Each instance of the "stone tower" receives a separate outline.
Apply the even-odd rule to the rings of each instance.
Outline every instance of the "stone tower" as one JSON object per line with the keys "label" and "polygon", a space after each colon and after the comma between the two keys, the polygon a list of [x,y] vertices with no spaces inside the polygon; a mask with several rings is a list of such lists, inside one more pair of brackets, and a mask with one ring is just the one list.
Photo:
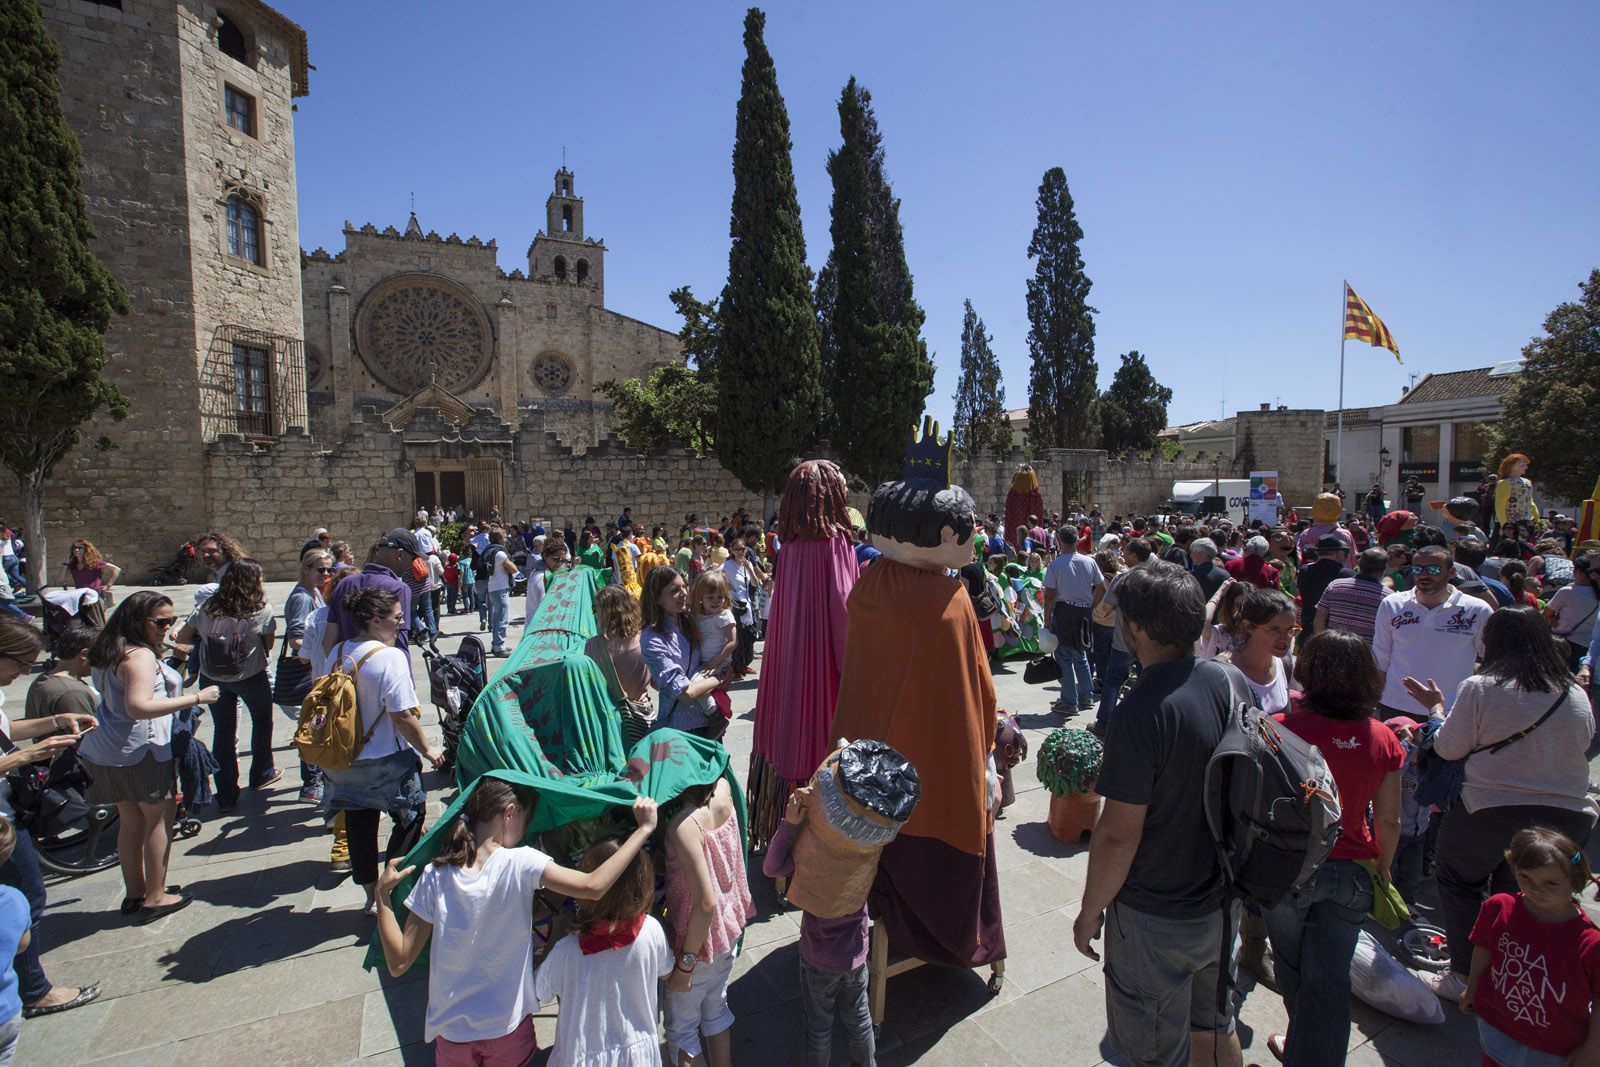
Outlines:
{"label": "stone tower", "polygon": [[[306,32],[262,0],[41,0],[46,27],[61,50],[62,111],[82,147],[84,192],[95,233],[94,252],[130,294],[130,314],[114,318],[106,335],[107,374],[132,401],[129,416],[119,424],[103,419],[83,428],[86,442],[104,433],[116,447],[104,453],[82,444],[60,463],[45,496],[50,561],[59,561],[71,538],[99,541],[133,581],[213,523],[207,452],[220,437],[234,435],[264,447],[307,426],[294,141],[295,100],[309,93]],[[20,516],[10,478],[0,482],[0,514]],[[248,495],[254,487],[229,484],[223,491]]]}
{"label": "stone tower", "polygon": [[537,234],[529,250],[529,277],[582,286],[592,297],[587,302],[597,306],[604,305],[603,265],[604,243],[584,236],[584,199],[575,195],[574,175],[564,166],[555,173],[553,191],[546,203],[546,227]]}

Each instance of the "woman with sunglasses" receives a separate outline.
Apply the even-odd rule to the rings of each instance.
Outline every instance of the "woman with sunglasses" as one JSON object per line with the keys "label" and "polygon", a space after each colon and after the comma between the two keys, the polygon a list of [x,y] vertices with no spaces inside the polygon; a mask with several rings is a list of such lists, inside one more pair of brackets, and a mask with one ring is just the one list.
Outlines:
{"label": "woman with sunglasses", "polygon": [[162,653],[175,619],[171,598],[153,591],[137,591],[120,603],[88,652],[94,686],[103,696],[97,712],[98,727],[86,734],[78,753],[95,778],[86,793],[90,803],[115,804],[119,813],[118,850],[125,886],[122,913],[135,915],[134,923],[145,924],[187,906],[192,897],[169,892],[166,883],[170,853],[170,830],[175,814],[175,774],[171,742],[174,713],[216,701],[221,693],[215,684],[184,695],[179,674],[162,661]]}
{"label": "woman with sunglasses", "polygon": [[[94,726],[93,717],[69,714],[12,720],[5,715],[3,688],[29,672],[44,647],[39,628],[16,619],[0,617],[0,731],[12,742],[31,739],[35,742],[24,749],[8,743],[6,754],[0,756],[0,815],[15,822],[9,781],[4,777],[29,765],[47,762],[79,742],[83,731]],[[16,992],[22,1002],[24,1018],[64,1011],[90,1003],[100,995],[96,983],[79,988],[53,986],[41,963],[42,947],[37,930],[33,930],[28,946],[15,956]],[[39,860],[29,832],[17,825],[14,852],[0,867],[0,882],[18,889],[28,901],[30,928],[37,925],[47,903],[46,888]]]}
{"label": "woman with sunglasses", "polygon": [[[336,569],[331,551],[313,546],[302,553],[298,582],[291,590],[284,606],[284,642],[277,664],[272,693],[273,701],[290,720],[298,724],[301,703],[318,673],[309,649],[303,649],[303,642],[312,636],[320,651],[321,636],[307,634],[307,623],[325,603],[322,590],[331,581]],[[322,792],[320,769],[301,760],[302,787],[298,799],[311,804],[320,803]]]}

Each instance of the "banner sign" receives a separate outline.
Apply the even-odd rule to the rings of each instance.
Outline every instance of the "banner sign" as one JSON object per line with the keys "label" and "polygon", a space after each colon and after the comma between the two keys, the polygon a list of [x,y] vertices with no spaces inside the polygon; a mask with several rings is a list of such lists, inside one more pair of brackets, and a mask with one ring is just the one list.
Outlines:
{"label": "banner sign", "polygon": [[1253,522],[1259,520],[1271,526],[1277,523],[1279,510],[1282,501],[1278,491],[1278,471],[1252,471],[1249,476],[1250,480],[1249,504],[1247,522]]}

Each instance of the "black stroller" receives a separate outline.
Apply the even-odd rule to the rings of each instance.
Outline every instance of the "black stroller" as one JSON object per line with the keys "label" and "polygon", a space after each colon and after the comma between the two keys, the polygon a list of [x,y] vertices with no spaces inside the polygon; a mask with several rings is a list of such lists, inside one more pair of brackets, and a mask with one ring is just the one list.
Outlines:
{"label": "black stroller", "polygon": [[440,769],[448,774],[453,769],[457,749],[467,716],[487,682],[486,655],[482,644],[475,636],[464,636],[456,654],[447,655],[439,651],[435,642],[431,642],[422,650],[429,677],[431,699],[437,711],[443,737],[444,762]]}

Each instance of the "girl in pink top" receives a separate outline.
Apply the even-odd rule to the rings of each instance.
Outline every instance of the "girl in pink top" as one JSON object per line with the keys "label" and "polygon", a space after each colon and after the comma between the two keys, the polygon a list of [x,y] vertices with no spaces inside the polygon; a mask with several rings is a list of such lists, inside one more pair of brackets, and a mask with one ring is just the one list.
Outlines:
{"label": "girl in pink top", "polygon": [[730,785],[720,777],[716,782],[686,790],[667,831],[667,914],[669,942],[677,961],[667,983],[666,1028],[669,1050],[677,1067],[707,1063],[712,1067],[731,1067],[731,1028],[735,1019],[727,1003],[727,986],[738,941],[754,910],[746,875],[744,846]]}

